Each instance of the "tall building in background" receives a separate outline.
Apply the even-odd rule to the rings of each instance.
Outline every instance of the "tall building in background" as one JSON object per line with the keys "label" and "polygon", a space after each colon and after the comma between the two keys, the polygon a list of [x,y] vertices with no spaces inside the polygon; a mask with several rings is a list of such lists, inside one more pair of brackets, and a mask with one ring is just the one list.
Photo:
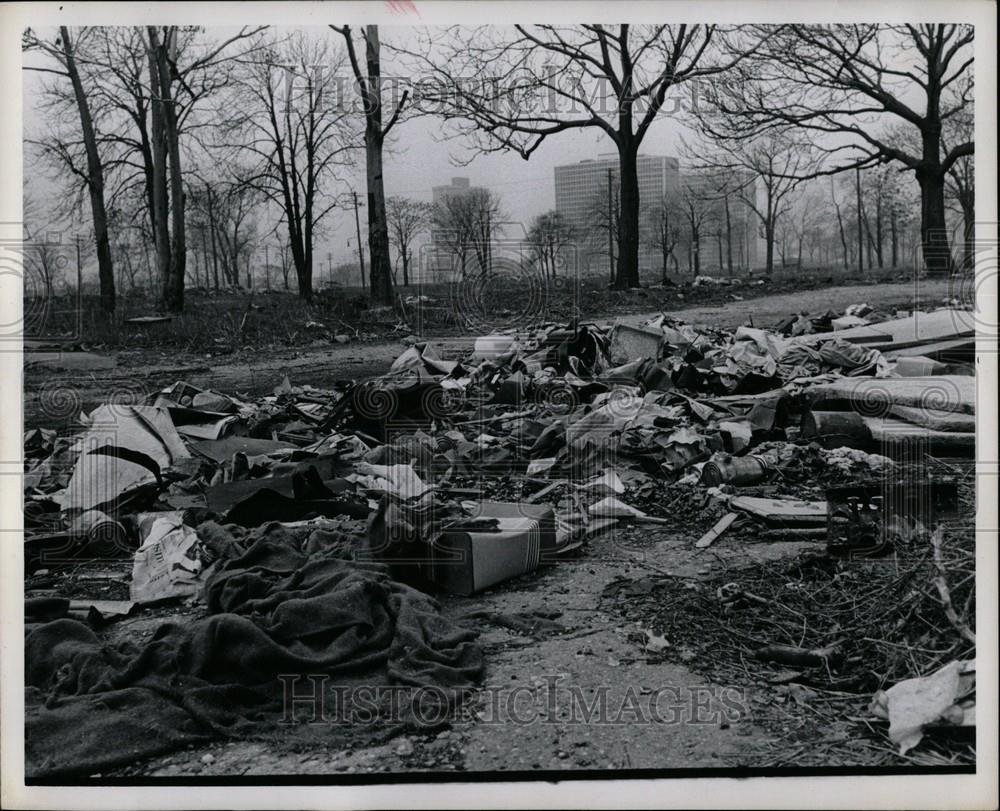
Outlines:
{"label": "tall building in background", "polygon": [[[609,177],[610,181],[612,206],[617,206],[619,179],[619,159],[617,153],[554,167],[556,211],[578,232],[577,246],[582,270],[596,273],[609,268],[607,219]],[[679,162],[676,158],[658,155],[640,155],[637,159],[637,166],[640,206],[646,206],[677,195],[680,188]],[[640,275],[649,278],[649,273],[643,273],[659,266],[659,260],[650,247],[640,244]]]}
{"label": "tall building in background", "polygon": [[469,178],[463,177],[453,177],[449,185],[436,186],[432,188],[432,203],[436,205],[443,203],[452,197],[469,193],[479,187],[471,187]]}
{"label": "tall building in background", "polygon": [[[751,172],[730,172],[681,171],[678,159],[660,155],[640,155],[637,160],[640,207],[640,242],[639,261],[640,279],[646,284],[655,284],[662,275],[663,259],[652,233],[649,218],[655,216],[655,206],[666,203],[679,237],[668,273],[676,279],[691,279],[694,268],[694,254],[697,246],[700,270],[703,275],[728,275],[731,267],[733,275],[744,275],[758,264],[758,220],[747,200],[755,200],[756,184]],[[574,227],[581,271],[610,276],[608,235],[609,183],[611,191],[611,216],[616,218],[619,192],[619,158],[615,154],[554,167],[556,211]],[[692,237],[692,220],[697,223],[699,234],[696,246]],[[617,257],[617,242],[612,247]]]}

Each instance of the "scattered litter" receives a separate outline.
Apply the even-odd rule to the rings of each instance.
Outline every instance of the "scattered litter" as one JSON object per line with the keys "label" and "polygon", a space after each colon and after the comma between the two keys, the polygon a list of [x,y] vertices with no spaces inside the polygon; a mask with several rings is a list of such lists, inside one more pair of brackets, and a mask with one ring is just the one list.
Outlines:
{"label": "scattered litter", "polygon": [[889,737],[899,748],[899,754],[905,754],[920,742],[929,726],[939,724],[946,726],[975,727],[975,684],[976,662],[972,661],[952,661],[931,675],[904,680],[884,691],[876,693],[869,708],[873,715],[889,720]]}
{"label": "scattered litter", "polygon": [[[755,623],[734,643],[791,704],[821,705],[806,679],[838,685],[858,643],[840,602],[830,602],[820,628],[804,627],[801,619],[832,590],[850,587],[865,556],[930,546],[923,560],[936,568],[928,592],[947,604],[941,624],[974,646],[967,581],[948,586],[941,550],[940,518],[958,513],[954,486],[912,474],[913,448],[921,449],[921,465],[975,454],[975,379],[963,365],[975,331],[966,312],[952,309],[892,319],[865,303],[843,312],[793,313],[774,328],[707,329],[663,315],[635,324],[537,324],[479,337],[467,357],[444,359],[432,342],[410,334],[386,375],[319,388],[286,378],[263,397],[217,391],[178,381],[138,405],[102,404],[69,436],[41,428],[25,432],[25,550],[36,591],[28,645],[38,656],[37,684],[45,686],[66,662],[40,653],[66,636],[98,657],[93,630],[165,600],[185,597],[198,618],[163,631],[164,650],[192,650],[181,675],[198,683],[203,656],[242,663],[226,670],[235,688],[302,668],[299,647],[330,618],[346,617],[377,630],[367,642],[317,654],[318,669],[379,660],[400,683],[463,686],[480,681],[483,655],[468,627],[451,626],[428,594],[450,593],[468,599],[517,578],[545,587],[552,562],[582,555],[613,527],[640,546],[675,531],[687,550],[708,548],[726,533],[725,548],[758,540],[819,541],[766,583],[730,568],[720,584],[713,565],[692,576],[667,573],[620,592],[623,600],[655,599],[661,614],[627,636],[655,660],[700,661],[697,638],[710,617]],[[932,676],[906,680],[902,664],[885,674],[900,682],[875,698],[904,754],[934,723],[975,719],[960,672],[943,668]],[[44,591],[68,566],[102,556],[133,562],[132,579],[116,592],[55,594]],[[210,735],[168,696],[136,695],[132,713],[163,713],[166,740],[138,741],[135,752],[165,751]],[[492,609],[466,612],[465,623],[496,626],[529,638],[567,631],[558,615]],[[36,726],[36,774],[104,767],[111,756],[82,744],[64,753]],[[681,627],[666,617],[680,604],[700,607]],[[909,487],[933,509],[906,502],[898,487]],[[727,287],[737,281],[701,276],[696,286]],[[413,755],[413,742],[405,737],[393,748],[401,758]],[[612,654],[609,667],[636,661]],[[150,647],[143,666],[160,667]],[[119,673],[105,661],[98,669],[108,677]],[[964,647],[950,656],[975,656]]]}
{"label": "scattered litter", "polygon": [[199,579],[203,567],[195,548],[198,541],[198,534],[184,523],[182,514],[175,513],[152,513],[141,516],[138,521],[142,544],[135,555],[130,592],[132,601],[139,604],[146,604],[172,598],[194,594],[200,586]]}

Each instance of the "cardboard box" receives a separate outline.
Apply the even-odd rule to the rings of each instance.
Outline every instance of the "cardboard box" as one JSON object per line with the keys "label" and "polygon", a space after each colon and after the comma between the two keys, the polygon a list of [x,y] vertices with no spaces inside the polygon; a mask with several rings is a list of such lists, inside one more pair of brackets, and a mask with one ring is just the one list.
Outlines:
{"label": "cardboard box", "polygon": [[447,529],[431,542],[430,562],[425,566],[425,575],[436,585],[449,592],[468,596],[508,579],[534,570],[556,547],[555,517],[551,506],[479,501],[472,519],[493,518],[498,522],[497,530],[479,530]]}

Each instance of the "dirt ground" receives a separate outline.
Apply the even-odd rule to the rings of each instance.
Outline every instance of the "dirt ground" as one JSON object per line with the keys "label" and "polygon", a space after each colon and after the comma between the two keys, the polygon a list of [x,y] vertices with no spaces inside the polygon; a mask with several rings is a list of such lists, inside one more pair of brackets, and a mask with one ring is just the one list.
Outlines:
{"label": "dirt ground", "polygon": [[[519,690],[533,709],[520,717],[498,719],[485,711],[432,733],[398,735],[366,747],[346,743],[335,733],[304,752],[261,740],[213,743],[141,762],[102,776],[122,779],[165,776],[360,775],[396,772],[482,772],[650,769],[702,769],[796,765],[797,736],[807,710],[783,714],[783,694],[750,677],[738,684],[712,684],[695,670],[651,654],[644,629],[628,619],[621,603],[602,597],[608,584],[621,578],[666,577],[680,590],[695,588],[727,571],[757,562],[789,558],[820,547],[814,542],[794,541],[749,544],[724,537],[708,549],[698,550],[692,546],[706,526],[681,534],[663,527],[625,528],[589,541],[579,557],[543,568],[471,598],[443,597],[442,611],[457,618],[471,611],[556,613],[566,632],[528,636],[483,623],[481,641],[487,653],[486,700]],[[402,347],[398,343],[334,346],[212,365],[192,359],[140,358],[120,352],[116,369],[64,376],[29,374],[26,381],[26,424],[56,424],[79,412],[66,409],[58,420],[45,411],[44,399],[60,379],[76,387],[76,405],[86,409],[106,399],[109,390],[150,391],[179,379],[225,391],[264,392],[287,376],[294,382],[325,386],[334,381],[383,372]],[[712,307],[691,307],[678,314],[688,321],[733,327],[751,318],[756,325],[769,325],[797,310],[841,309],[854,302],[905,308],[938,302],[947,294],[946,282],[921,282],[918,292],[912,284],[842,287],[825,291],[776,296]],[[601,695],[611,713],[588,719],[566,717],[566,696],[573,692],[589,701]],[[115,634],[147,633],[167,616],[137,616],[117,624]],[[448,340],[440,349],[445,356],[458,356],[471,349],[472,337]],[[558,696],[554,712],[536,712],[548,690]],[[874,753],[859,747],[855,766],[872,765]],[[849,737],[850,724],[818,733]],[[635,315],[626,320],[637,324],[645,316]]]}
{"label": "dirt ground", "polygon": [[[24,381],[24,423],[26,427],[71,428],[82,410],[88,412],[114,395],[122,402],[141,402],[149,394],[180,380],[229,393],[266,394],[288,376],[292,383],[326,387],[334,383],[384,373],[403,347],[399,340],[368,343],[339,344],[321,341],[314,347],[270,351],[250,350],[223,359],[142,349],[117,352],[114,368],[80,372],[61,369],[56,365],[26,369]],[[768,327],[795,312],[842,311],[848,304],[863,302],[889,310],[936,306],[952,292],[948,280],[921,280],[905,282],[842,286],[819,291],[812,290],[704,306],[694,301],[672,313],[686,321],[720,327],[733,327],[746,323]],[[476,335],[440,337],[430,334],[419,337],[431,341],[443,358],[459,358],[471,351]],[[620,316],[621,321],[637,325],[660,311]],[[611,323],[618,318],[606,316],[595,321]]]}
{"label": "dirt ground", "polygon": [[[714,685],[693,671],[648,655],[635,640],[643,631],[602,601],[602,590],[615,579],[667,575],[682,589],[749,561],[793,556],[816,544],[793,542],[756,545],[749,550],[721,542],[710,550],[693,550],[690,540],[632,528],[593,541],[582,558],[552,565],[470,598],[443,597],[442,609],[455,618],[472,611],[557,613],[568,632],[535,638],[484,625],[480,640],[488,655],[484,697],[476,715],[426,735],[401,735],[369,747],[343,747],[334,732],[326,745],[303,752],[261,741],[224,742],[178,752],[113,772],[106,776],[347,775],[415,771],[473,772],[650,769],[710,769],[760,766],[780,759],[786,730],[757,725],[753,719],[763,697],[746,685]],[[589,718],[573,709],[571,690],[582,696],[586,705],[601,708]],[[149,624],[137,618],[119,623],[119,633],[126,632],[129,623]],[[546,714],[553,694],[555,714]]]}

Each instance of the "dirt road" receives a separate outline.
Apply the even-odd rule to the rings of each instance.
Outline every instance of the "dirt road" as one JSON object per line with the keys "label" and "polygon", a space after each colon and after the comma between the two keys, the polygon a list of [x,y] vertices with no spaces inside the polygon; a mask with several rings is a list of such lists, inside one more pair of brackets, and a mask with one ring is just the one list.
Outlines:
{"label": "dirt road", "polygon": [[[115,368],[83,374],[52,369],[27,369],[24,384],[25,427],[70,428],[82,410],[88,412],[107,400],[110,392],[125,402],[140,402],[148,395],[178,380],[223,391],[259,394],[271,391],[286,375],[293,383],[327,387],[339,380],[349,380],[383,373],[404,347],[397,341],[362,344],[323,344],[313,349],[254,350],[222,359],[196,356],[182,357],[145,352],[119,352]],[[686,321],[721,327],[733,327],[749,322],[759,326],[770,326],[789,314],[802,311],[841,311],[852,303],[864,302],[892,310],[936,306],[950,293],[947,280],[921,280],[912,282],[846,286],[762,297],[744,301],[733,300],[724,305],[700,306],[695,303],[672,313]],[[440,338],[428,335],[443,358],[459,358],[471,351],[475,336]],[[621,316],[622,321],[636,325],[660,312]],[[596,320],[611,323],[614,316]]]}

